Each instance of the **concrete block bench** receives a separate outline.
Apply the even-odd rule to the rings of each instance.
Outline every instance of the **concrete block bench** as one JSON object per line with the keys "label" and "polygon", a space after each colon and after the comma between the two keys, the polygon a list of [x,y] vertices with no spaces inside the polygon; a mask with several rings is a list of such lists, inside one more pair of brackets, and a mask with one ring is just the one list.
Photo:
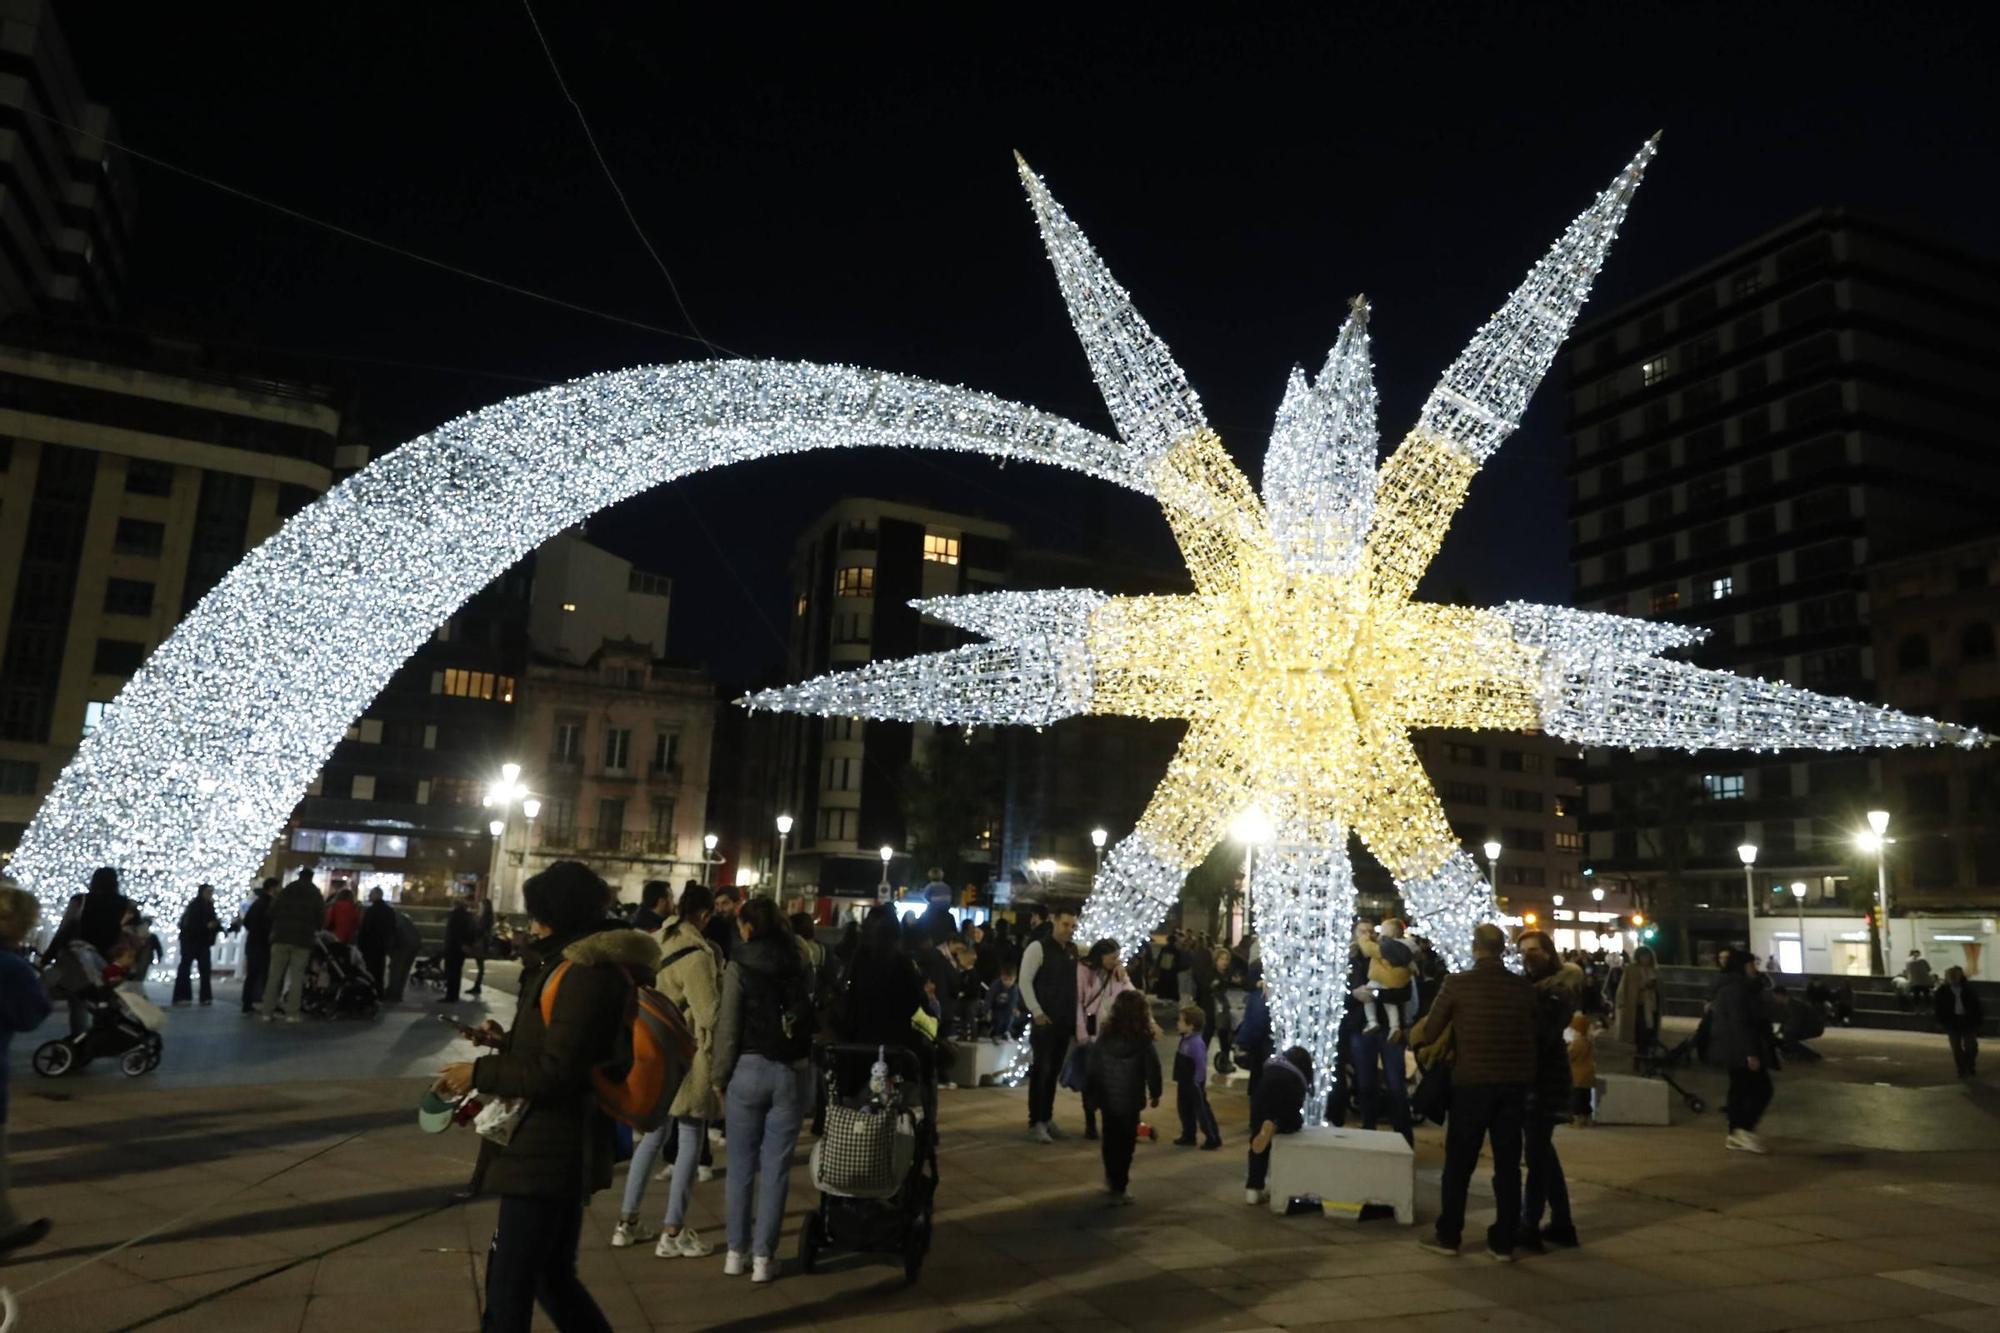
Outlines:
{"label": "concrete block bench", "polygon": [[1665,1126],[1671,1123],[1670,1107],[1671,1091],[1664,1080],[1631,1075],[1605,1074],[1597,1078],[1595,1120],[1599,1124]]}
{"label": "concrete block bench", "polygon": [[956,1054],[950,1081],[967,1088],[988,1085],[1009,1068],[1015,1059],[1020,1043],[1012,1040],[996,1041],[982,1039],[954,1044]]}
{"label": "concrete block bench", "polygon": [[1282,1214],[1292,1196],[1313,1195],[1325,1201],[1378,1204],[1393,1208],[1398,1224],[1414,1225],[1414,1154],[1401,1136],[1393,1132],[1312,1126],[1296,1134],[1275,1136],[1267,1181],[1271,1211]]}

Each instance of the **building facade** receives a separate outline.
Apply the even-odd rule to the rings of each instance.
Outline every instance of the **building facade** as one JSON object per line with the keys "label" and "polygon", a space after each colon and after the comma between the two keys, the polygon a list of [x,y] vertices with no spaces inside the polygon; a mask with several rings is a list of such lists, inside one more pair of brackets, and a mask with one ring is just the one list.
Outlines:
{"label": "building facade", "polygon": [[0,345],[0,851],[11,850],[54,780],[124,684],[189,609],[253,546],[328,488],[353,458],[340,441],[341,417],[324,392],[311,386],[209,373],[181,351],[136,343],[95,357]]}
{"label": "building facade", "polygon": [[[1548,928],[1558,907],[1589,907],[1582,870],[1581,791],[1582,760],[1576,748],[1538,732],[1505,733],[1436,730],[1415,735],[1413,742],[1463,849],[1489,871],[1500,906],[1509,915]],[[1490,842],[1499,844],[1499,858],[1489,861],[1484,848]]]}
{"label": "building facade", "polygon": [[109,109],[88,100],[48,0],[0,0],[0,323],[39,317],[101,323],[115,316],[130,243],[133,192],[126,162],[103,141],[117,136]]}
{"label": "building facade", "polygon": [[[2000,494],[2000,468],[1987,440],[1990,367],[2000,355],[2000,272],[1994,264],[1840,210],[1806,215],[1577,330],[1569,356],[1573,558],[1577,606],[1701,625],[1711,636],[1692,656],[1698,663],[1867,699],[1882,698],[1882,673],[1871,633],[1870,566],[1923,532],[1976,526]],[[1884,799],[1883,759],[1866,753],[1670,754],[1595,754],[1587,776],[1586,859],[1599,876],[1622,882],[1708,943],[1743,933],[1741,843],[1758,846],[1752,896],[1760,902],[1803,882],[1809,911],[1845,911],[1872,886],[1857,883],[1851,845],[1866,809]]]}

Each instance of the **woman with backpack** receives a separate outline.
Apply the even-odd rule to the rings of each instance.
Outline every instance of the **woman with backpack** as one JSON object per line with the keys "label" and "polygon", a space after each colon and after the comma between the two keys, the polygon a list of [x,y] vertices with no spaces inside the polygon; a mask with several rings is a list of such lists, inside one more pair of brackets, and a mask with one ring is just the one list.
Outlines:
{"label": "woman with backpack", "polygon": [[713,1251],[685,1221],[709,1122],[723,1118],[711,1071],[719,1006],[720,953],[704,934],[713,912],[713,895],[702,885],[686,886],[661,942],[661,962],[654,985],[666,999],[678,1006],[695,1038],[697,1047],[670,1109],[672,1118],[637,1142],[629,1168],[621,1213],[610,1243],[615,1247],[628,1247],[653,1237],[639,1220],[639,1207],[653,1166],[669,1134],[677,1137],[668,1202],[655,1253],[659,1258],[702,1257]]}
{"label": "woman with backpack", "polygon": [[742,1274],[747,1257],[753,1283],[775,1278],[775,1253],[788,1191],[791,1158],[812,1100],[809,1059],[815,1024],[806,957],[774,901],[754,896],[737,913],[741,943],[733,950],[726,970],[713,1054],[713,1084],[723,1098],[729,1163],[726,1196],[727,1249],[724,1274]]}

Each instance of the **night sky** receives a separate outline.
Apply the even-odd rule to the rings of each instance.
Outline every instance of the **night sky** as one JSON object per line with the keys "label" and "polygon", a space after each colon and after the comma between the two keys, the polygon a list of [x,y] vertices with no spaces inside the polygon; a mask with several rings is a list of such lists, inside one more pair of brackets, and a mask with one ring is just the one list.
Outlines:
{"label": "night sky", "polygon": [[[1991,252],[1994,233],[1993,5],[1341,5],[1341,16],[1194,28],[1162,6],[1094,18],[990,6],[984,15],[838,5],[809,20],[796,10],[541,1],[536,15],[608,158],[703,333],[731,354],[844,361],[964,383],[1107,426],[1008,156],[1019,147],[1085,229],[1189,373],[1215,424],[1254,479],[1288,367],[1319,367],[1352,293],[1370,296],[1385,441],[1399,439],[1440,370],[1546,246],[1656,128],[1666,136],[1585,318],[1819,204],[1853,205]],[[387,242],[663,329],[687,329],[665,282],[622,215],[518,3],[58,7],[89,92],[112,107],[132,147]],[[596,370],[710,355],[699,344],[556,309],[413,263],[139,164],[140,209],[129,313],[139,326],[278,356],[346,384],[378,448],[507,395]],[[1165,527],[1152,505],[1041,469],[916,453],[824,456],[740,466],[646,495],[592,522],[594,538],[678,582],[673,651],[738,681],[775,660],[791,538],[832,497],[870,493],[972,510],[1016,524],[1027,543],[1079,548],[1107,528],[1112,551],[1171,563]],[[1429,585],[1437,593],[1567,599],[1560,372],[1480,481]]]}

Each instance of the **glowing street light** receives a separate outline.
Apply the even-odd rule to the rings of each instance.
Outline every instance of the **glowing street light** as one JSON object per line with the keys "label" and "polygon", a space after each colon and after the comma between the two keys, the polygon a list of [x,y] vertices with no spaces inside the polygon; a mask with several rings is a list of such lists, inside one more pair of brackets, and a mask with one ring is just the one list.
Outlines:
{"label": "glowing street light", "polygon": [[784,900],[786,855],[789,835],[795,821],[789,813],[781,813],[776,818],[776,827],[780,840],[778,860],[776,889],[773,896],[781,902]]}
{"label": "glowing street light", "polygon": [[1805,958],[1806,950],[1803,909],[1803,904],[1809,887],[1802,881],[1795,881],[1789,886],[1797,907],[1800,946],[1799,959],[1799,971],[1802,975],[1806,970]]}
{"label": "glowing street light", "polygon": [[891,887],[889,879],[889,866],[893,856],[893,848],[886,844],[879,847],[879,855],[882,867],[881,878],[878,888],[879,901],[888,902],[891,896]]}
{"label": "glowing street light", "polygon": [[1745,946],[1754,950],[1754,888],[1753,869],[1759,850],[1757,845],[1745,842],[1736,849],[1743,868],[1746,898],[1746,927]]}
{"label": "glowing street light", "polygon": [[1497,863],[1503,850],[1503,845],[1497,840],[1487,840],[1482,847],[1486,858],[1490,890],[1497,896]]}
{"label": "glowing street light", "polygon": [[1857,844],[1863,851],[1872,852],[1877,859],[1878,877],[1877,926],[1882,976],[1893,975],[1889,929],[1889,907],[1886,877],[1886,847],[1895,840],[1888,837],[1886,831],[1890,821],[1890,813],[1880,809],[1867,812],[1868,829],[1855,835]]}
{"label": "glowing street light", "polygon": [[1101,875],[1103,851],[1108,840],[1108,831],[1101,827],[1097,827],[1090,832],[1090,839],[1093,847],[1095,860],[1094,879]]}
{"label": "glowing street light", "polygon": [[1275,830],[1269,817],[1261,808],[1252,806],[1241,813],[1232,824],[1231,836],[1244,844],[1244,931],[1247,936],[1254,928],[1253,886],[1255,849],[1258,844],[1271,842],[1275,837]]}

